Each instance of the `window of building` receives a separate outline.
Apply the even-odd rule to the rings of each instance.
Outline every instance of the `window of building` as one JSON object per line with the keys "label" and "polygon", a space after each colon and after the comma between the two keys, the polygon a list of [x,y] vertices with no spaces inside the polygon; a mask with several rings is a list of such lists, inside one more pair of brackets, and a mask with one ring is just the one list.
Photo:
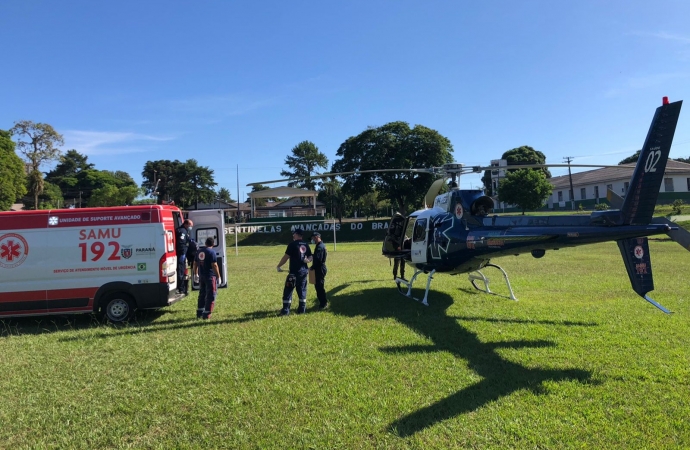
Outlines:
{"label": "window of building", "polygon": [[586,198],[586,188],[581,188],[581,200],[585,200]]}
{"label": "window of building", "polygon": [[624,186],[623,191],[624,196],[627,195],[629,188],[629,182],[624,182]]}
{"label": "window of building", "polygon": [[664,188],[665,192],[674,192],[674,189],[673,178],[664,178]]}
{"label": "window of building", "polygon": [[690,191],[690,178],[688,178],[686,179],[687,187],[688,191]]}
{"label": "window of building", "polygon": [[609,190],[613,191],[613,185],[611,184],[607,184],[607,190]]}
{"label": "window of building", "polygon": [[599,195],[599,188],[600,187],[596,186],[594,188],[594,197],[595,199],[599,199],[600,198]]}
{"label": "window of building", "polygon": [[[563,201],[563,191],[558,191],[558,201],[561,202]],[[690,178],[688,178],[688,181],[690,187]]]}

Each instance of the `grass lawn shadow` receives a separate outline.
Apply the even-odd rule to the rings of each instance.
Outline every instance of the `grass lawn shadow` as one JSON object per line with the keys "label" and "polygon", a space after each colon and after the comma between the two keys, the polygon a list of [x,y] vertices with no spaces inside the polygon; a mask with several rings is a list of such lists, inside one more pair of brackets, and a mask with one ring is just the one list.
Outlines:
{"label": "grass lawn shadow", "polygon": [[539,340],[535,341],[482,342],[476,334],[461,326],[456,317],[447,316],[446,311],[454,301],[448,294],[435,292],[429,308],[399,295],[393,289],[379,288],[349,293],[344,290],[350,285],[341,285],[331,290],[339,295],[331,297],[331,313],[348,317],[365,317],[371,319],[392,318],[432,341],[432,346],[386,347],[380,349],[385,352],[423,352],[446,351],[468,362],[468,367],[483,378],[480,382],[459,391],[435,403],[404,416],[389,424],[390,430],[402,437],[410,436],[435,424],[464,413],[472,412],[487,404],[520,390],[527,389],[536,393],[544,393],[543,383],[549,381],[565,381],[592,382],[592,372],[575,368],[563,369],[529,368],[503,358],[496,350],[500,348],[523,348],[557,346],[555,342]]}

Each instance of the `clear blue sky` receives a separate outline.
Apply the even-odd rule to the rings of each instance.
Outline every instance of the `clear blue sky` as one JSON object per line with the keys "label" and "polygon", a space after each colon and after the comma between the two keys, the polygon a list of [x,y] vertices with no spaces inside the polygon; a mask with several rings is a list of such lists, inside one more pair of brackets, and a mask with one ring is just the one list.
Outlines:
{"label": "clear blue sky", "polygon": [[[277,178],[291,149],[302,140],[313,141],[332,163],[340,143],[370,127],[400,120],[433,128],[452,141],[456,162],[482,166],[511,148],[527,144],[546,154],[548,163],[560,163],[566,155],[583,164],[614,164],[636,151],[643,143],[654,110],[666,95],[672,100],[690,100],[690,4],[687,0],[543,1],[282,1],[64,1],[14,0],[0,4],[0,39],[3,48],[0,75],[0,128],[9,129],[18,119],[49,123],[66,138],[63,150],[77,149],[100,169],[128,171],[139,183],[146,160],[194,158],[215,170],[215,180],[237,197],[237,166],[242,197],[246,199],[247,183]],[[690,102],[682,113],[670,157],[690,157]],[[462,188],[481,185],[478,175],[461,179]]]}

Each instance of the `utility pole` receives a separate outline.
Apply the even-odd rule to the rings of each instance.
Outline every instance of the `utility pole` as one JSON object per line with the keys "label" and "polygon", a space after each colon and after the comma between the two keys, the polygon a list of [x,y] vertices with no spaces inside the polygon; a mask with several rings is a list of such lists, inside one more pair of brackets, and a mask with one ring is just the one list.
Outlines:
{"label": "utility pole", "polygon": [[568,166],[569,177],[570,187],[570,191],[571,209],[573,210],[575,209],[574,204],[574,192],[572,178],[570,163],[575,159],[573,157],[567,156],[569,157],[564,157],[564,162],[567,162]]}

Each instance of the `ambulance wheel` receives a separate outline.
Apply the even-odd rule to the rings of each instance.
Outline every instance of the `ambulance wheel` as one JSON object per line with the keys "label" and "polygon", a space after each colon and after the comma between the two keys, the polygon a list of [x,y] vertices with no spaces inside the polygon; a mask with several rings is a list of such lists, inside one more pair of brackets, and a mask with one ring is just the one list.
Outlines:
{"label": "ambulance wheel", "polygon": [[129,295],[121,293],[115,293],[109,295],[105,298],[103,310],[102,310],[105,317],[110,321],[114,323],[123,322],[131,318],[134,312],[134,303]]}

